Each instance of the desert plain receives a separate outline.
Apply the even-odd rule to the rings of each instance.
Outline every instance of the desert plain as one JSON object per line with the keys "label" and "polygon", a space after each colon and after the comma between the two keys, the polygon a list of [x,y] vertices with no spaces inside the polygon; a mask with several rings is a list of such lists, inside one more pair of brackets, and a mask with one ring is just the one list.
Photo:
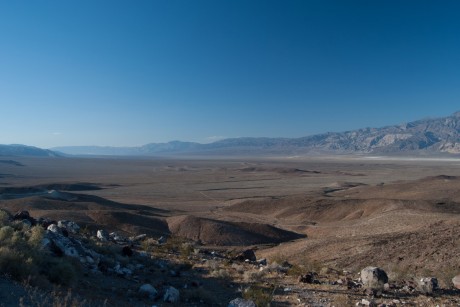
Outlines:
{"label": "desert plain", "polygon": [[[252,248],[258,259],[267,258],[268,262],[281,261],[318,270],[329,268],[341,274],[355,274],[368,265],[384,268],[390,279],[414,278],[436,276],[444,289],[452,289],[451,279],[460,272],[460,158],[421,158],[346,156],[297,157],[200,158],[44,158],[2,157],[0,164],[0,207],[14,213],[26,209],[31,216],[74,221],[92,233],[101,228],[129,236],[144,234],[155,239],[174,236],[189,240],[204,250],[219,252]],[[353,304],[359,301],[360,297],[337,298],[338,303],[327,299],[348,292],[315,288],[327,300],[323,302],[317,296],[306,296],[302,289],[289,284],[289,277],[274,293],[273,305],[337,306]],[[235,285],[223,286],[213,290],[222,300],[220,305],[224,306],[238,293]],[[446,306],[458,304],[458,292],[443,293]],[[436,297],[413,298],[409,296],[406,301],[427,302],[427,307]]]}

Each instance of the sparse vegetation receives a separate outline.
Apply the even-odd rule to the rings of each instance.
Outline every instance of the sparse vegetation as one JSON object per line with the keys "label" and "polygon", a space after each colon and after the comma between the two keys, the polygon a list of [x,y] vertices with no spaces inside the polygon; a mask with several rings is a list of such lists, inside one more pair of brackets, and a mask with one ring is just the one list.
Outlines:
{"label": "sparse vegetation", "polygon": [[258,307],[265,307],[270,306],[273,299],[274,293],[276,288],[273,286],[269,286],[269,287],[259,284],[255,285],[253,285],[243,291],[243,298],[249,300],[253,301],[256,305]]}
{"label": "sparse vegetation", "polygon": [[[23,227],[17,226],[23,223],[10,223],[6,220],[1,223],[6,226],[0,227],[0,273],[22,282],[28,281],[37,285],[37,280],[43,281],[42,277],[55,284],[69,286],[73,284],[78,278],[79,262],[69,257],[64,257],[58,258],[51,256],[48,252],[43,249],[42,244],[43,237],[45,232],[43,228],[39,226],[31,227]],[[12,226],[6,225],[11,224]]]}

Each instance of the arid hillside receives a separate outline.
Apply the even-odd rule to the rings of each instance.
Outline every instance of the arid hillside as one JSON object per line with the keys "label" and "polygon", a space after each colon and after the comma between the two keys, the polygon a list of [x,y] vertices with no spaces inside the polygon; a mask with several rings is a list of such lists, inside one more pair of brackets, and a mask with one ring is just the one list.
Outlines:
{"label": "arid hillside", "polygon": [[[52,221],[69,220],[76,222],[88,236],[101,229],[128,237],[145,234],[154,241],[163,238],[184,240],[196,250],[222,254],[212,273],[227,279],[224,262],[232,259],[235,252],[249,248],[255,251],[258,259],[266,258],[269,263],[287,263],[294,267],[286,277],[282,275],[285,269],[280,269],[273,281],[275,288],[282,287],[280,283],[289,283],[300,292],[286,300],[275,290],[272,300],[292,306],[295,300],[314,302],[321,299],[314,295],[305,300],[302,290],[295,282],[295,273],[328,268],[330,272],[358,272],[366,266],[378,266],[385,270],[391,280],[400,282],[419,277],[436,276],[444,289],[451,289],[453,276],[460,272],[458,257],[460,250],[460,161],[450,160],[369,159],[365,157],[328,157],[322,158],[297,158],[254,160],[192,160],[70,159],[64,158],[42,159],[23,158],[0,164],[0,200],[1,208],[13,213],[26,210],[34,217]],[[338,300],[353,301],[351,294],[345,291],[334,297]],[[336,275],[328,273],[322,277],[325,282]],[[255,283],[246,277],[241,281],[245,285]],[[235,289],[221,297],[231,297]]]}

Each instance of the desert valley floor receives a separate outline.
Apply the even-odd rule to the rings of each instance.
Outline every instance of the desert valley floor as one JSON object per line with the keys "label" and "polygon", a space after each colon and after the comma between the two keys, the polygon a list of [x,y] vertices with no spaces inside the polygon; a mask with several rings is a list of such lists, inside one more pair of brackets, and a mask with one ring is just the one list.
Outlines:
{"label": "desert valley floor", "polygon": [[[128,235],[145,234],[153,238],[173,235],[199,242],[205,248],[218,250],[250,247],[256,250],[257,258],[284,259],[293,264],[311,264],[355,272],[369,265],[382,267],[392,275],[412,272],[414,276],[437,276],[442,286],[447,287],[452,277],[460,271],[460,159],[422,159],[342,156],[338,157],[245,158],[211,159],[109,158],[2,158],[0,162],[0,207],[11,212],[28,210],[32,216],[71,220],[93,231],[101,227]],[[291,305],[287,299],[283,304]]]}

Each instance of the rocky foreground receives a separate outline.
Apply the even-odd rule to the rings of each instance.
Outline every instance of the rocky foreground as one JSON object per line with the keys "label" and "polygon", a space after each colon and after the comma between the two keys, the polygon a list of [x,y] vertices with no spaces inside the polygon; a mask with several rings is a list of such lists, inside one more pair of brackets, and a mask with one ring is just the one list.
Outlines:
{"label": "rocky foreground", "polygon": [[440,282],[436,276],[420,276],[409,278],[410,274],[399,274],[397,279],[390,279],[385,271],[377,267],[369,266],[358,272],[350,272],[322,266],[316,263],[306,263],[302,265],[291,265],[288,258],[258,259],[256,247],[244,249],[209,248],[178,237],[152,238],[142,234],[130,236],[101,229],[93,232],[70,221],[55,221],[44,218],[34,219],[26,210],[13,215],[1,210],[0,219],[0,306],[209,306],[432,306],[460,306],[460,274],[447,282]]}

